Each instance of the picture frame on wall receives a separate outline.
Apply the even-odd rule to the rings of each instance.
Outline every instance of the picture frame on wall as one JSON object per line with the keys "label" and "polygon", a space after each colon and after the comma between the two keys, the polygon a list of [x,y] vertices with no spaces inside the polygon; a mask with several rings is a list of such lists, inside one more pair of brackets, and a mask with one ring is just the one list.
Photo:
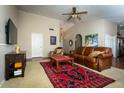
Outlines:
{"label": "picture frame on wall", "polygon": [[69,46],[72,46],[73,45],[73,41],[71,40],[69,40]]}
{"label": "picture frame on wall", "polygon": [[85,45],[88,46],[98,47],[98,33],[96,33],[94,34],[86,35],[85,38]]}
{"label": "picture frame on wall", "polygon": [[50,36],[50,44],[52,45],[56,45],[56,36]]}

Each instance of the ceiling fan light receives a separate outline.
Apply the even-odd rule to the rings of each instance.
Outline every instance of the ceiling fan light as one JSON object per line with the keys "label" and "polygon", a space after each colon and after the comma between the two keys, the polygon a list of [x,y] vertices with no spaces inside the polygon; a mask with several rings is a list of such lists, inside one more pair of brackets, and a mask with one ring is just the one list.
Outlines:
{"label": "ceiling fan light", "polygon": [[77,18],[77,16],[78,15],[74,14],[73,13],[72,18]]}

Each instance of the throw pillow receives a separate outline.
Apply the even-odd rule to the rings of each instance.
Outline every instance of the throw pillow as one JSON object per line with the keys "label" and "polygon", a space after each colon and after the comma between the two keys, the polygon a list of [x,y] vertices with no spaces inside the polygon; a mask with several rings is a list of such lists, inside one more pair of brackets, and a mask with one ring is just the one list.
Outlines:
{"label": "throw pillow", "polygon": [[89,56],[92,57],[97,57],[99,55],[104,53],[105,52],[98,51],[94,51],[90,53]]}
{"label": "throw pillow", "polygon": [[56,54],[61,54],[62,50],[63,49],[57,49]]}

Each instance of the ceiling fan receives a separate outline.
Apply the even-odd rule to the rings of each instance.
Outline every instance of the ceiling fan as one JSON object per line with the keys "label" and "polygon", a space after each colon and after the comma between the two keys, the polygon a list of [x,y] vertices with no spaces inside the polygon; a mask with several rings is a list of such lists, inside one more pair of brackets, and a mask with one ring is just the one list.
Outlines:
{"label": "ceiling fan", "polygon": [[89,12],[86,11],[78,12],[76,8],[77,7],[73,7],[72,9],[72,13],[65,13],[61,15],[70,15],[70,17],[66,20],[68,21],[72,19],[73,19],[73,20],[77,18],[77,19],[81,20],[81,17],[78,15],[83,14],[87,14]]}

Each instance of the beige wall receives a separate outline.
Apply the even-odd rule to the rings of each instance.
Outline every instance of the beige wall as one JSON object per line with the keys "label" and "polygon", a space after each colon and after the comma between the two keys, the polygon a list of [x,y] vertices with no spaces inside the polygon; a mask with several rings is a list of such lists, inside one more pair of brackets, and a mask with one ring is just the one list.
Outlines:
{"label": "beige wall", "polygon": [[[19,23],[18,23],[19,25],[18,30],[19,28],[18,35],[18,44],[22,50],[26,50],[27,52],[27,58],[31,58],[32,53],[31,50],[32,52],[31,48],[32,50],[31,43],[31,33],[36,32],[43,34],[43,56],[46,57],[48,56],[49,51],[50,51],[54,50],[58,45],[59,47],[59,38],[60,26],[59,22],[61,21],[54,19],[42,16],[29,13],[21,11],[19,11]],[[51,35],[56,36],[57,36],[57,45],[50,45],[50,36],[53,36]],[[55,30],[53,31],[49,31],[49,28],[53,28]]]}
{"label": "beige wall", "polygon": [[115,23],[110,21],[104,20],[104,29],[105,33],[112,36],[116,36],[117,34],[117,23]]}
{"label": "beige wall", "polygon": [[[110,36],[115,37],[117,32],[117,24],[103,19],[99,19],[101,20],[96,20],[83,23],[78,24],[74,26],[70,29],[64,33],[64,48],[67,53],[71,50],[73,50],[75,47],[75,38],[76,34],[81,34],[83,39],[83,46],[85,46],[85,35],[91,34],[94,33],[98,33],[98,46],[105,46],[105,39],[106,41],[105,36],[106,34]],[[113,42],[114,46],[113,46],[114,48],[113,52],[115,55],[116,51],[116,42],[115,38],[113,38],[114,42],[113,40],[114,44]],[[70,47],[68,42],[69,42],[70,39],[72,39],[74,43],[73,42],[73,46]]]}
{"label": "beige wall", "polygon": [[[76,34],[81,34],[83,39],[83,43],[82,41],[83,46],[85,46],[85,35],[91,34],[94,33],[98,33],[98,42],[99,40],[98,45],[100,46],[104,46],[104,23],[103,25],[104,21],[105,20],[100,19],[102,20],[91,21],[83,23],[78,24],[74,26],[70,29],[64,33],[64,48],[66,52],[70,52],[69,51],[74,49],[75,47],[75,38]],[[69,43],[68,43],[71,38],[73,41],[74,42],[72,47],[68,46]]]}
{"label": "beige wall", "polygon": [[16,26],[17,28],[17,18],[18,14],[17,16],[17,11],[15,7],[13,6],[0,6],[0,83],[4,80],[4,76],[5,68],[4,69],[5,65],[5,54],[13,50],[14,50],[14,46],[10,45],[6,45],[5,42],[5,26],[9,18],[11,18],[11,19],[14,23]]}
{"label": "beige wall", "polygon": [[[107,20],[104,20],[105,42],[108,42],[108,44],[107,45],[105,44],[106,47],[111,47],[112,48],[113,55],[114,57],[117,57],[117,44],[116,44],[117,43],[117,23],[114,23],[115,22],[107,21]],[[108,36],[106,37],[106,36]],[[107,38],[108,37],[108,38]]]}

